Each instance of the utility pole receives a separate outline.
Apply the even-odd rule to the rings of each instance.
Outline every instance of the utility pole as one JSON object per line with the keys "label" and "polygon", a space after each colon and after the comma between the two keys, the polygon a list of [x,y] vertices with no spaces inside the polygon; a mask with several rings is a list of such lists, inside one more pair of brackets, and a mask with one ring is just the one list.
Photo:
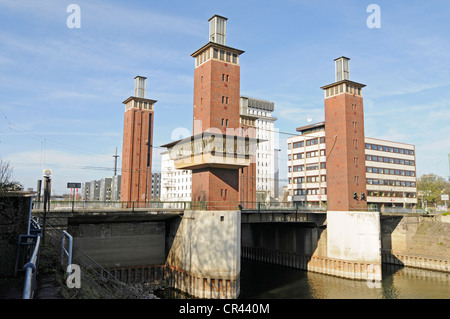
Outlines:
{"label": "utility pole", "polygon": [[116,176],[117,166],[117,159],[119,156],[117,154],[117,146],[116,148],[115,155],[112,156],[115,158],[114,174],[114,176]]}

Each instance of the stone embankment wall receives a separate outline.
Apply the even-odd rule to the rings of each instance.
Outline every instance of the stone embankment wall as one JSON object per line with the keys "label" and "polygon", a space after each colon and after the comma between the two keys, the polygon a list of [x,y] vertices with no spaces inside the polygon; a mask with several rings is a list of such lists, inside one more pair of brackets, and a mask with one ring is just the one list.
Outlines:
{"label": "stone embankment wall", "polygon": [[30,215],[31,201],[32,196],[30,194],[22,193],[7,193],[3,194],[0,194],[0,278],[5,277],[12,277],[14,274],[18,240],[20,235],[27,235]]}
{"label": "stone embankment wall", "polygon": [[404,216],[391,214],[382,216],[381,227],[382,249],[382,262],[387,263],[396,264],[405,266],[439,271],[450,272],[450,221],[439,215],[431,217],[427,217],[418,215]]}

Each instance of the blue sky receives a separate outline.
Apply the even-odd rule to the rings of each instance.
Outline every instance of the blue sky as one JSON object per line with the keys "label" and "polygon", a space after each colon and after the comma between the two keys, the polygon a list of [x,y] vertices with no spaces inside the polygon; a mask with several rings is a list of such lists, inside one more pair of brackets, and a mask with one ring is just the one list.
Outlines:
{"label": "blue sky", "polygon": [[[173,131],[182,128],[192,131],[193,85],[194,61],[190,54],[208,42],[208,19],[215,14],[227,17],[227,45],[246,51],[241,57],[241,94],[275,102],[276,127],[280,132],[295,133],[295,128],[308,124],[307,117],[315,122],[324,121],[322,86],[334,82],[334,59],[340,56],[350,57],[350,79],[367,85],[363,92],[365,113],[365,136],[416,145],[417,175],[431,173],[449,177],[450,121],[450,3],[446,1],[364,1],[360,0],[338,1],[244,1],[122,1],[0,0],[0,156],[14,167],[13,176],[27,188],[35,187],[43,169],[53,169],[53,188],[57,194],[66,193],[66,182],[82,182],[113,176],[115,147],[121,156],[124,106],[122,102],[133,94],[134,77],[139,74],[147,77],[147,97],[158,101],[155,106],[154,146],[159,146],[171,141]],[[81,8],[81,28],[68,29],[66,21],[70,14],[65,10],[72,2]],[[366,21],[370,14],[366,9],[372,3],[379,5],[381,14],[381,28],[368,28]],[[280,178],[286,179],[286,139],[290,135],[280,134]],[[154,148],[153,171],[160,171],[160,149]]]}

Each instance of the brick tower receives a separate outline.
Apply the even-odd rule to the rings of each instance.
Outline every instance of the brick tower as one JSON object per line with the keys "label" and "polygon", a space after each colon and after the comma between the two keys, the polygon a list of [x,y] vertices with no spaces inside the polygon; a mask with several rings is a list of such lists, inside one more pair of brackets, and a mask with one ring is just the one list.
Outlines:
{"label": "brick tower", "polygon": [[215,14],[210,20],[209,42],[191,55],[195,58],[194,83],[194,102],[193,121],[194,133],[192,137],[165,145],[169,150],[169,155],[174,161],[176,168],[192,170],[192,201],[200,204],[194,206],[204,207],[201,203],[207,203],[207,209],[235,209],[240,201],[240,169],[250,166],[251,155],[256,148],[256,139],[247,132],[241,124],[240,117],[240,75],[239,56],[245,52],[226,45],[226,26],[227,18]]}
{"label": "brick tower", "polygon": [[367,210],[366,193],[366,178],[364,128],[364,118],[362,90],[365,85],[349,80],[349,58],[341,57],[335,60],[336,79],[334,83],[321,87],[325,92],[325,133],[326,137],[327,201],[329,211],[344,211]]}
{"label": "brick tower", "polygon": [[150,200],[151,196],[151,177],[152,155],[153,127],[154,104],[158,101],[145,98],[145,86],[146,78],[141,76],[135,76],[135,96],[130,97],[123,102],[125,105],[124,124],[123,139],[122,162],[121,193],[121,201],[140,202],[145,202]]}
{"label": "brick tower", "polygon": [[[207,132],[227,134],[236,134],[240,124],[239,104],[240,100],[240,75],[239,56],[243,51],[226,46],[226,26],[227,18],[216,15],[209,19],[210,25],[209,32],[211,41],[191,55],[197,60],[194,75],[194,131],[201,122],[203,132]],[[228,169],[224,167],[206,167],[192,170],[192,197],[193,201],[223,202],[230,201],[235,203],[239,201],[239,171],[235,169]]]}

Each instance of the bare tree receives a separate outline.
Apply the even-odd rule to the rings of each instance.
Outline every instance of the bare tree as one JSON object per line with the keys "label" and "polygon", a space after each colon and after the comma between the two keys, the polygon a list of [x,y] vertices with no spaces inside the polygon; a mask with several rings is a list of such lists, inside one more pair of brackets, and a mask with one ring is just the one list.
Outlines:
{"label": "bare tree", "polygon": [[12,180],[12,172],[13,170],[11,166],[9,161],[6,161],[1,158],[0,159],[0,192],[8,191],[13,190],[17,191],[18,190],[22,190],[23,188],[21,184]]}

